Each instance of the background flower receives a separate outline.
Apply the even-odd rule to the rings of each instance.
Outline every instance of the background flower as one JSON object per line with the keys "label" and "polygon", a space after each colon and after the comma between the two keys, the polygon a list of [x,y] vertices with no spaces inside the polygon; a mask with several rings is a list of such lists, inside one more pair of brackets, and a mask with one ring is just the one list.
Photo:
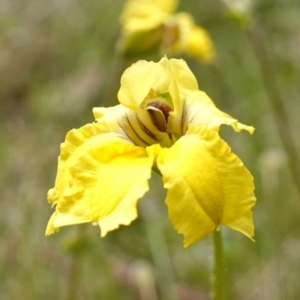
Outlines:
{"label": "background flower", "polygon": [[207,31],[203,28],[196,25],[192,16],[187,13],[175,13],[177,6],[177,0],[152,1],[148,0],[129,0],[125,5],[120,21],[122,25],[122,37],[119,44],[120,50],[128,54],[139,53],[152,50],[159,48],[162,54],[177,55],[181,53],[185,53],[206,63],[210,63],[214,60],[215,54],[213,43]]}

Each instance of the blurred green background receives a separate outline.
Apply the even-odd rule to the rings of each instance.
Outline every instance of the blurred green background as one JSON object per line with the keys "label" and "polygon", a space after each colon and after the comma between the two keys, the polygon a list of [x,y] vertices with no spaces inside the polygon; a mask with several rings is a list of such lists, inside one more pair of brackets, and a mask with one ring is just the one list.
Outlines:
{"label": "blurred green background", "polygon": [[[125,1],[95,0],[0,0],[0,189],[1,193],[0,212],[0,300],[38,299],[51,300],[104,299],[179,300],[210,299],[213,253],[210,236],[187,249],[182,248],[182,239],[171,226],[163,200],[165,195],[160,178],[154,175],[151,181],[151,190],[139,204],[139,218],[129,226],[110,233],[103,240],[99,236],[99,229],[89,224],[64,228],[58,234],[45,238],[44,231],[52,210],[46,199],[47,191],[54,185],[59,147],[67,131],[93,121],[92,107],[116,104],[120,77],[123,71],[115,50],[120,33],[119,16]],[[243,133],[237,135],[228,129],[222,129],[222,134],[254,175],[258,202],[253,211],[256,228],[255,243],[238,233],[224,229],[226,276],[226,299],[249,300],[300,300],[300,197],[290,170],[290,153],[286,152],[278,131],[278,123],[283,124],[283,136],[290,131],[294,140],[293,148],[297,157],[300,146],[299,132],[300,120],[299,89],[300,67],[300,0],[266,0],[255,3],[253,10],[255,27],[262,35],[263,45],[250,37],[254,30],[245,32],[238,19],[230,17],[221,1],[203,0],[199,1],[185,0],[180,3],[179,10],[192,13],[197,22],[211,33],[217,52],[217,62],[213,65],[203,65],[191,58],[183,56],[197,77],[200,87],[209,94],[219,108],[229,113],[244,123],[257,128],[253,136]],[[285,119],[281,108],[273,113],[270,90],[281,98],[287,114]],[[272,69],[261,72],[259,52],[266,50]],[[299,166],[299,160],[293,155],[292,166]]]}

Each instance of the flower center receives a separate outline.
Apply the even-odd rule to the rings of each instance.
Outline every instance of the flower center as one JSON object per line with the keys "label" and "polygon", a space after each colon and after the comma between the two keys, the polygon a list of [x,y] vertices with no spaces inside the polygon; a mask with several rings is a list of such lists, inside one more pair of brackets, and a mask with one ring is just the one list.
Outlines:
{"label": "flower center", "polygon": [[165,103],[158,101],[160,100],[153,99],[152,101],[147,103],[146,109],[149,114],[151,118],[152,122],[157,129],[162,132],[166,132],[169,114],[172,109],[170,106]]}

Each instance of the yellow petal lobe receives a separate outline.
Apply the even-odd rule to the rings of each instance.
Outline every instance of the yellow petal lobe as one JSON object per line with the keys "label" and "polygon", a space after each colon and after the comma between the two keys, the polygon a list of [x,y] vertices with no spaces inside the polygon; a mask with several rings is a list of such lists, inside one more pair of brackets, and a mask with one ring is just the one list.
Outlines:
{"label": "yellow petal lobe", "polygon": [[248,126],[238,122],[239,121],[218,109],[213,102],[208,96],[207,94],[201,91],[192,91],[188,96],[185,102],[184,114],[183,119],[184,120],[183,129],[184,133],[186,131],[189,124],[198,125],[205,125],[209,128],[218,131],[220,126],[222,124],[231,126],[236,132],[240,132],[242,130],[247,130],[251,135],[254,131],[254,128],[252,126]]}
{"label": "yellow petal lobe", "polygon": [[113,133],[109,132],[110,130],[109,125],[105,123],[92,123],[84,126],[78,129],[73,129],[69,131],[67,135],[64,143],[62,143],[60,147],[61,151],[60,155],[58,159],[58,166],[57,175],[54,188],[50,189],[48,192],[48,201],[53,204],[57,203],[62,195],[68,187],[68,183],[71,178],[69,170],[75,164],[79,157],[83,155],[90,149],[100,144],[105,144],[109,142],[116,141],[121,141],[130,143],[125,136],[120,133]]}
{"label": "yellow petal lobe", "polygon": [[148,190],[148,183],[151,173],[152,160],[148,157],[145,149],[140,147],[135,146],[122,143],[109,143],[111,144],[101,145],[90,150],[86,154],[80,158],[70,171],[72,178],[70,189],[58,203],[55,216],[53,222],[55,228],[63,226],[90,222],[94,222],[98,223],[101,229],[101,237],[105,236],[107,232],[115,229],[122,225],[129,225],[137,216],[137,202]]}
{"label": "yellow petal lobe", "polygon": [[54,222],[56,216],[56,212],[54,212],[50,218],[47,225],[45,233],[46,237],[47,236],[51,235],[59,231],[59,228],[54,226],[53,222]]}
{"label": "yellow petal lobe", "polygon": [[185,136],[181,138],[169,149],[163,149],[157,160],[158,167],[163,175],[164,186],[168,191],[166,200],[170,220],[178,232],[184,235],[184,247],[189,246],[207,235],[214,230],[221,224],[225,225],[242,233],[251,238],[254,231],[251,209],[255,202],[253,178],[238,157],[232,153],[228,145],[219,136],[217,132],[204,126],[190,126],[189,130]]}
{"label": "yellow petal lobe", "polygon": [[119,102],[123,105],[137,112],[141,105],[144,100],[149,93],[151,89],[159,90],[158,86],[159,87],[166,91],[168,84],[166,76],[162,73],[164,72],[158,63],[144,61],[142,59],[125,70],[121,78],[121,86],[118,95]]}

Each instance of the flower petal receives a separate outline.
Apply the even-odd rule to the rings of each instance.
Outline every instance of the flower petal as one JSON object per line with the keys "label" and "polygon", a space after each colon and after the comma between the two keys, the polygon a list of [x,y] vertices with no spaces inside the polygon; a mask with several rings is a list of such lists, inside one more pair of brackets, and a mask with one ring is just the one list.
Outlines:
{"label": "flower petal", "polygon": [[198,84],[196,79],[194,75],[189,68],[185,61],[181,59],[172,59],[168,60],[165,56],[159,63],[161,64],[163,68],[165,73],[170,80],[168,91],[171,97],[172,101],[173,111],[170,112],[168,123],[168,132],[173,133],[182,134],[181,122],[184,105],[184,100],[189,93],[193,90],[198,90]]}
{"label": "flower petal", "polygon": [[179,233],[184,234],[184,246],[186,247],[209,234],[221,224],[225,225],[242,233],[251,238],[254,230],[252,218],[251,209],[255,202],[253,178],[238,157],[232,153],[228,145],[219,137],[218,133],[203,126],[190,126],[189,130],[186,135],[178,140],[171,148],[162,150],[157,160],[158,167],[163,175],[164,185],[168,191],[166,201],[168,207],[170,220]]}
{"label": "flower petal", "polygon": [[174,21],[179,23],[178,24],[180,32],[180,39],[179,44],[180,42],[181,51],[185,52],[189,55],[193,56],[197,58],[203,62],[210,63],[214,60],[215,56],[215,50],[212,41],[208,32],[203,28],[196,25],[193,18],[190,14],[186,13],[179,13],[174,16]]}
{"label": "flower petal", "polygon": [[79,158],[75,165],[70,169],[71,179],[69,192],[64,194],[57,205],[56,212],[53,222],[53,228],[64,226],[89,222],[97,222],[101,229],[101,237],[105,236],[107,232],[115,229],[122,225],[127,225],[138,216],[136,206],[137,200],[142,197],[148,189],[148,180],[151,174],[152,159],[148,157],[145,149],[143,148],[119,142],[114,142],[96,145]]}
{"label": "flower petal", "polygon": [[84,126],[78,129],[74,129],[68,132],[64,143],[61,144],[61,151],[60,155],[58,159],[58,168],[57,175],[55,183],[55,187],[48,191],[48,201],[51,203],[56,204],[66,189],[69,181],[71,177],[70,176],[69,169],[75,164],[79,157],[83,155],[86,151],[96,145],[106,143],[109,141],[122,141],[130,143],[130,142],[124,134],[118,133],[111,133],[110,131],[111,129],[108,124],[104,123],[92,123]]}
{"label": "flower petal", "polygon": [[53,234],[59,231],[59,228],[54,226],[54,221],[57,213],[55,211],[50,218],[47,225],[45,233],[46,236]]}
{"label": "flower petal", "polygon": [[165,56],[159,63],[161,64],[167,77],[169,78],[170,84],[168,89],[172,99],[173,109],[174,109],[171,115],[178,115],[181,117],[182,113],[184,100],[189,93],[193,90],[198,90],[198,85],[197,80],[185,61],[181,59],[172,59],[168,60]]}
{"label": "flower petal", "polygon": [[121,86],[118,95],[119,102],[125,106],[137,112],[140,108],[147,95],[150,93],[151,89],[155,90],[159,89],[166,92],[168,88],[169,82],[168,78],[165,75],[162,68],[158,63],[143,61],[142,59],[125,70],[121,78]]}
{"label": "flower petal", "polygon": [[198,85],[197,80],[185,61],[181,59],[170,59],[169,61],[170,69],[172,70],[172,74],[180,88],[180,92],[184,91],[183,92],[184,97],[190,90],[198,90]]}
{"label": "flower petal", "polygon": [[145,32],[153,29],[161,25],[171,13],[175,11],[178,4],[178,0],[129,0],[126,4],[123,12],[121,16],[121,23],[124,29],[124,34],[131,34],[138,31],[143,31]]}
{"label": "flower petal", "polygon": [[248,131],[251,135],[254,131],[254,128],[240,123],[229,115],[223,112],[216,107],[213,102],[207,95],[207,94],[201,91],[192,91],[188,96],[185,102],[184,114],[183,119],[183,132],[187,131],[188,124],[199,125],[206,125],[207,127],[218,131],[221,124],[229,125],[237,132],[244,130]]}

